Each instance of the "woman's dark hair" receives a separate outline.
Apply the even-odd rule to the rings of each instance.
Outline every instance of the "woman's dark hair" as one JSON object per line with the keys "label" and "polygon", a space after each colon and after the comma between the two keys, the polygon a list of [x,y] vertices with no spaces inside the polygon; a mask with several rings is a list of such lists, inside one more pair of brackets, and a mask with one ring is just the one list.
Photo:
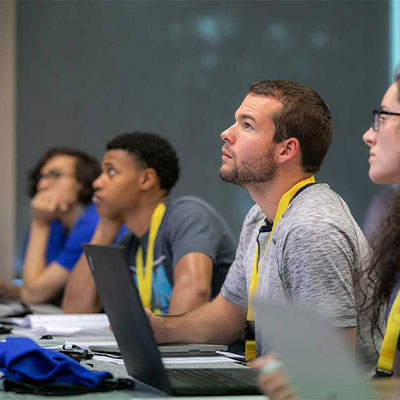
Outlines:
{"label": "woman's dark hair", "polygon": [[78,199],[81,204],[86,205],[91,203],[94,190],[92,185],[94,180],[101,174],[101,167],[99,163],[95,158],[84,152],[74,149],[66,147],[57,147],[49,150],[42,156],[34,167],[28,172],[28,195],[32,198],[37,192],[37,188],[40,178],[40,172],[44,165],[52,158],[56,156],[62,155],[74,157],[76,159],[75,168],[75,176],[77,180],[82,186],[82,187],[78,195]]}
{"label": "woman's dark hair", "polygon": [[173,188],[179,177],[179,162],[175,151],[167,139],[153,133],[143,132],[132,132],[119,135],[107,143],[107,150],[125,150],[136,158],[136,160],[146,168],[153,168],[156,172],[160,181],[160,188],[168,192]]}
{"label": "woman's dark hair", "polygon": [[[389,300],[393,290],[400,277],[400,193],[395,196],[388,215],[381,222],[380,227],[375,233],[371,241],[373,252],[372,260],[367,272],[368,283],[372,290],[372,297],[366,296],[361,312],[362,313],[367,311],[371,313],[372,323],[371,330],[377,330],[381,335],[383,334],[381,329],[382,313]],[[394,80],[397,85],[398,91],[398,100],[400,104],[400,69],[398,69]]]}

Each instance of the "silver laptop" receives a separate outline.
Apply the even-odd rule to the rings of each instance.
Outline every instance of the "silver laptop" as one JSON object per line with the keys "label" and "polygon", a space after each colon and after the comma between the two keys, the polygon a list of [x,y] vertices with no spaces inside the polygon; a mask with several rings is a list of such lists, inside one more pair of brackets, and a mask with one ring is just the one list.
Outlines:
{"label": "silver laptop", "polygon": [[257,324],[261,324],[264,336],[268,338],[268,345],[271,350],[277,353],[284,364],[289,377],[301,398],[308,399],[372,399],[373,397],[369,390],[366,377],[362,376],[360,366],[356,363],[354,351],[346,341],[344,334],[315,312],[295,306],[286,306],[259,302],[255,303]]}
{"label": "silver laptop", "polygon": [[106,246],[83,244],[83,248],[87,258],[101,301],[109,319],[128,373],[137,383],[140,388],[146,388],[161,394],[188,395],[242,395],[259,393],[257,386],[257,377],[258,373],[250,368],[237,365],[229,369],[223,368],[164,368],[150,325],[144,311],[137,288],[130,271],[128,255],[124,246]]}

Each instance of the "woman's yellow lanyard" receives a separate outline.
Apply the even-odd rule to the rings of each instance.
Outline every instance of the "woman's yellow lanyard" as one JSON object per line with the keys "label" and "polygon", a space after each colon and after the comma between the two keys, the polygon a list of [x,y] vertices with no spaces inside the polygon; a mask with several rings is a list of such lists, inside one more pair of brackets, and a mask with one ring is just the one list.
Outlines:
{"label": "woman's yellow lanyard", "polygon": [[388,319],[385,333],[381,348],[380,354],[378,360],[376,372],[377,376],[382,377],[388,377],[392,376],[393,372],[393,365],[398,341],[400,332],[400,291],[399,291],[392,306]]}
{"label": "woman's yellow lanyard", "polygon": [[148,240],[148,245],[146,255],[146,267],[144,272],[143,267],[143,251],[141,245],[139,244],[136,254],[135,260],[136,262],[136,272],[140,296],[142,303],[144,307],[150,308],[151,304],[152,277],[154,253],[154,243],[166,209],[165,203],[160,203],[155,209],[152,215],[150,225]]}
{"label": "woman's yellow lanyard", "polygon": [[[272,229],[270,233],[264,253],[260,261],[259,260],[259,253],[260,251],[258,243],[253,263],[250,284],[249,290],[247,318],[248,326],[251,325],[250,321],[254,321],[254,311],[252,306],[252,302],[256,295],[258,284],[259,275],[263,262],[267,250],[275,229],[280,220],[296,193],[303,187],[311,183],[315,183],[315,177],[312,176],[299,182],[283,195],[280,200],[273,223]],[[256,358],[256,344],[254,338],[250,340],[246,340],[245,347],[245,356],[246,360],[250,360]]]}

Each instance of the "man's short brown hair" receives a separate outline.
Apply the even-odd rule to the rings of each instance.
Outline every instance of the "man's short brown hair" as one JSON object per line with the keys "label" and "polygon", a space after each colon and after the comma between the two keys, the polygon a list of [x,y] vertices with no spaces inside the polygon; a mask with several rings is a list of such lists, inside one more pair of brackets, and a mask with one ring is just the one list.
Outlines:
{"label": "man's short brown hair", "polygon": [[303,168],[305,172],[312,173],[316,173],[320,168],[331,143],[333,134],[332,115],[328,106],[322,98],[312,89],[306,86],[292,82],[283,80],[267,80],[253,83],[250,88],[250,93],[274,98],[281,102],[282,106],[281,110],[275,113],[273,117],[273,121],[275,125],[274,142],[278,143],[291,137],[297,138],[300,144]]}

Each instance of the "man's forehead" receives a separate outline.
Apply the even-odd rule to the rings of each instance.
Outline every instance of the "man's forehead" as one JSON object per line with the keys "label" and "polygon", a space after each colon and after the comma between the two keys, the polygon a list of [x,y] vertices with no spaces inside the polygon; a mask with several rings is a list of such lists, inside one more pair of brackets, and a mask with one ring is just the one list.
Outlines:
{"label": "man's forehead", "polygon": [[282,103],[274,97],[270,96],[266,96],[261,94],[255,94],[250,92],[244,99],[239,107],[236,112],[236,118],[247,118],[254,119],[259,118],[263,116],[268,116],[276,111],[282,107]]}
{"label": "man's forehead", "polygon": [[111,149],[106,152],[103,157],[103,164],[110,163],[135,163],[134,156],[134,155],[123,149]]}

